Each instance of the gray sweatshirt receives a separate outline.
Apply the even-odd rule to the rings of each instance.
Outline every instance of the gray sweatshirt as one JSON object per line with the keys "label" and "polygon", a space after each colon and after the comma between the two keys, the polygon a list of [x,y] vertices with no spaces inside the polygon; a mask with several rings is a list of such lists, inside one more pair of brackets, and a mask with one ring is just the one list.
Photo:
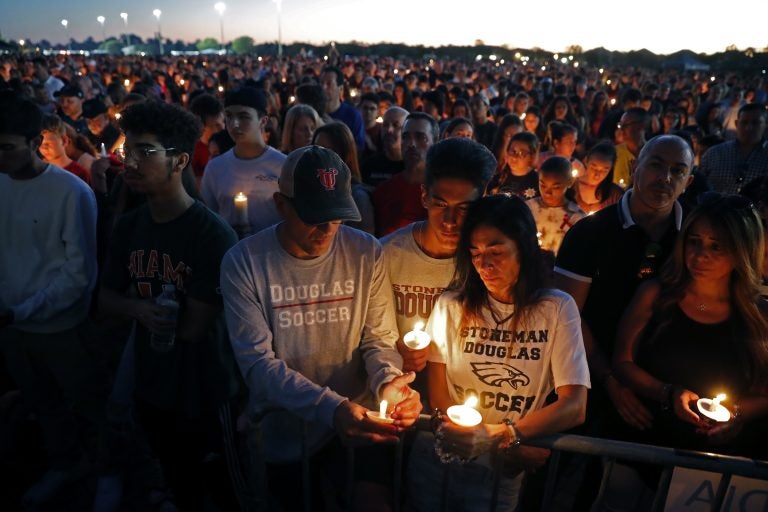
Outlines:
{"label": "gray sweatshirt", "polygon": [[282,248],[276,234],[277,226],[272,226],[240,242],[228,252],[222,263],[221,285],[229,334],[237,362],[250,390],[250,402],[255,414],[271,408],[282,408],[290,413],[270,413],[262,423],[265,455],[268,461],[281,462],[299,459],[301,452],[301,419],[307,420],[309,450],[317,448],[332,434],[334,411],[346,398],[374,407],[381,386],[401,374],[402,360],[394,346],[397,334],[390,284],[386,272],[381,245],[370,235],[346,226],[340,227],[328,252],[318,258],[307,260],[295,258]]}

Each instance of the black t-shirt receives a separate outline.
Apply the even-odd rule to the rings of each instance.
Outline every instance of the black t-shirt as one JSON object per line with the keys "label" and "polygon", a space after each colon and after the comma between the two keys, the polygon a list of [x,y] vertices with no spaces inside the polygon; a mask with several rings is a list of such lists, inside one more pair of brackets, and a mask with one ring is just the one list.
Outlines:
{"label": "black t-shirt", "polygon": [[513,175],[506,169],[493,177],[486,188],[488,194],[509,193],[520,197],[525,200],[539,196],[539,178],[538,173],[534,170],[529,171],[526,175],[520,176]]}
{"label": "black t-shirt", "polygon": [[[237,242],[237,235],[227,223],[200,202],[196,202],[179,217],[167,223],[155,223],[146,204],[122,216],[116,224],[101,282],[107,288],[133,297],[152,298],[161,294],[163,284],[174,284],[182,315],[188,298],[216,306],[222,306],[219,284],[220,263],[227,250]],[[192,417],[214,410],[237,393],[239,385],[239,375],[228,339],[222,312],[214,323],[205,339],[194,343],[177,338],[172,350],[166,353],[155,352],[150,346],[150,333],[138,322],[135,341],[136,363],[136,397],[160,408],[174,410]]]}
{"label": "black t-shirt", "polygon": [[614,351],[615,336],[619,320],[641,282],[655,275],[671,253],[677,231],[674,223],[660,241],[652,242],[646,233],[636,224],[626,227],[621,205],[629,199],[625,196],[621,201],[579,221],[566,233],[556,259],[556,272],[578,280],[591,281],[590,290],[582,311],[582,316],[589,326],[597,344],[610,359]]}
{"label": "black t-shirt", "polygon": [[404,170],[404,160],[395,161],[389,159],[382,153],[377,153],[363,160],[361,167],[362,181],[366,184],[375,187],[388,180],[396,174]]}

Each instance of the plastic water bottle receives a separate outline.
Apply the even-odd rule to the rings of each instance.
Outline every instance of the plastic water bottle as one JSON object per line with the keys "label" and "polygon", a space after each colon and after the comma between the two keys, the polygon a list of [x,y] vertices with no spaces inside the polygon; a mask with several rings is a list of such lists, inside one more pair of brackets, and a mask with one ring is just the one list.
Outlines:
{"label": "plastic water bottle", "polygon": [[[171,284],[162,285],[162,294],[156,298],[155,302],[161,306],[168,310],[168,319],[175,323],[177,319],[179,310],[179,304],[176,300],[175,293],[175,286]],[[173,347],[175,340],[176,330],[175,325],[172,330],[162,334],[150,334],[150,345],[156,352],[169,352]]]}

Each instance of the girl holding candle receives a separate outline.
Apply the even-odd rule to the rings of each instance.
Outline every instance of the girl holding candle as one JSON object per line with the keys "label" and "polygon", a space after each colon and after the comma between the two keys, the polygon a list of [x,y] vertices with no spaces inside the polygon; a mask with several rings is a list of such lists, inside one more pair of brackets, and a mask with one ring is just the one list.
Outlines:
{"label": "girl holding candle", "polygon": [[616,160],[616,151],[614,146],[611,142],[605,141],[597,144],[590,150],[585,160],[585,171],[577,176],[575,183],[565,195],[569,199],[577,203],[581,209],[589,215],[617,202],[621,197],[624,191],[620,186],[613,183],[613,167]]}
{"label": "girl holding candle", "polygon": [[[712,451],[715,444],[717,451],[754,456],[754,446],[749,446],[749,436],[736,434],[748,421],[768,414],[768,395],[766,387],[768,371],[768,325],[766,304],[760,293],[764,235],[760,217],[748,199],[740,196],[723,196],[711,192],[703,195],[698,206],[687,218],[677,239],[673,254],[663,269],[658,280],[650,281],[639,289],[620,324],[613,369],[621,380],[643,398],[641,429],[630,434],[633,440],[678,448]],[[711,398],[721,393],[728,395],[723,404],[731,411],[731,420],[720,423],[711,422],[698,412],[696,403],[699,398]]]}
{"label": "girl holding candle", "polygon": [[[519,446],[521,439],[555,433],[576,426],[584,420],[589,375],[581,334],[579,312],[573,299],[565,293],[544,287],[545,273],[538,245],[535,224],[529,209],[520,198],[497,195],[480,199],[470,207],[461,234],[456,257],[456,272],[449,291],[443,292],[432,313],[426,329],[434,341],[428,364],[429,404],[443,411],[474,396],[483,422],[475,427],[461,427],[445,419],[438,428],[439,445],[426,433],[418,438],[412,452],[409,471],[411,488],[410,505],[415,510],[487,510],[492,499],[494,466],[502,468],[497,510],[514,510],[522,480],[521,470],[536,468],[545,462],[548,450]],[[448,477],[446,503],[441,503],[442,494],[423,491],[442,487],[444,477]],[[441,464],[435,447],[444,460],[457,457],[473,460],[465,464]],[[555,390],[559,400],[547,405],[546,397]]]}

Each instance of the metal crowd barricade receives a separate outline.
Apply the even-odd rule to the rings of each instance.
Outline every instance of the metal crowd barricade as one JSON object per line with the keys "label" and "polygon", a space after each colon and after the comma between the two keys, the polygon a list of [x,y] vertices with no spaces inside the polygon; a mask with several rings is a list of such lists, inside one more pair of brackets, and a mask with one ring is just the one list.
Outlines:
{"label": "metal crowd barricade", "polygon": [[[733,476],[740,476],[768,481],[768,462],[739,457],[692,451],[576,435],[560,434],[525,441],[525,445],[551,449],[541,511],[551,510],[552,500],[556,489],[558,469],[562,452],[573,453],[602,458],[609,467],[617,460],[650,464],[664,467],[653,503],[652,511],[663,511],[675,467],[687,468],[719,473],[722,477],[711,505],[712,512],[720,512]],[[397,512],[401,510],[402,492],[403,444],[399,442],[396,447],[393,481],[393,510]],[[302,467],[304,503],[304,510],[309,512],[313,509],[310,500],[310,473],[306,429],[306,423],[302,438]],[[263,466],[255,471],[263,481],[255,482],[256,496],[251,498],[248,510],[269,510],[267,492],[265,483],[266,473]],[[354,450],[348,447],[347,458],[348,467],[345,486],[348,499],[352,495]],[[431,416],[421,414],[414,428],[421,430],[430,430]],[[500,473],[497,469],[490,512],[495,512]],[[268,410],[255,419],[260,422],[267,414],[278,410]],[[599,505],[603,492],[602,486],[597,498]],[[609,472],[603,478],[604,485]]]}

